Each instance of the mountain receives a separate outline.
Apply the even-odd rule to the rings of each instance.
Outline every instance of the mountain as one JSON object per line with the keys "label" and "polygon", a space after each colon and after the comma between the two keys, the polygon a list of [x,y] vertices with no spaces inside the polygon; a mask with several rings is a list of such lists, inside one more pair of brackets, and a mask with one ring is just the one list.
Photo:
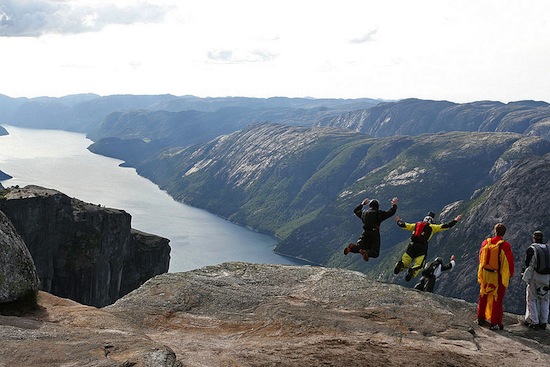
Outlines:
{"label": "mountain", "polygon": [[79,132],[86,132],[96,129],[107,115],[113,112],[128,109],[142,109],[153,108],[156,104],[176,97],[169,95],[147,96],[123,95],[115,95],[103,97],[91,94],[82,94],[56,98],[52,97],[20,98],[14,99],[0,95],[0,124],[41,129],[55,129]]}
{"label": "mountain", "polygon": [[[474,214],[475,204],[486,197],[495,187],[509,181],[508,171],[542,158],[550,152],[550,142],[540,137],[504,132],[456,132],[380,138],[373,138],[347,130],[317,127],[296,127],[274,124],[259,124],[219,138],[205,144],[179,149],[174,148],[137,166],[138,173],[152,180],[178,200],[207,210],[235,222],[274,234],[281,239],[275,250],[281,254],[328,266],[343,267],[364,271],[369,277],[402,283],[393,274],[393,265],[400,257],[410,235],[398,228],[392,219],[382,225],[382,256],[366,263],[358,256],[343,257],[342,250],[345,245],[356,240],[361,230],[360,221],[353,214],[352,209],[366,197],[379,199],[383,206],[389,206],[389,200],[395,196],[400,197],[398,215],[409,221],[419,221],[429,210],[438,213],[437,220],[448,221],[461,212],[467,218]],[[428,257],[456,255],[462,266],[473,266],[466,259],[475,259],[480,242],[491,231],[493,224],[485,223],[471,232],[471,242],[456,244],[445,240],[447,232],[435,238]],[[529,190],[517,190],[505,200],[528,201],[524,211],[545,213],[529,197],[544,197],[549,188],[544,182],[539,186],[525,185]],[[520,219],[522,228],[512,228],[508,236],[518,257],[523,246],[522,239],[529,240],[533,228],[532,217]],[[461,284],[459,288],[443,288],[441,292],[455,292],[463,289],[461,296],[471,301],[476,297],[476,277],[461,277],[457,270],[455,281]],[[490,220],[517,221],[515,214],[507,212]],[[509,308],[520,313],[521,300]],[[466,220],[448,232],[456,231],[470,221]],[[485,206],[500,205],[496,202],[482,200]],[[538,228],[544,231],[546,227],[541,221]]]}
{"label": "mountain", "polygon": [[499,132],[506,131],[541,136],[550,139],[549,131],[550,125],[550,106],[547,102],[525,101],[512,102],[505,104],[500,102],[484,101],[460,104],[444,101],[436,101],[413,99],[400,100],[402,101],[381,103],[371,108],[347,112],[338,116],[321,119],[316,126],[328,126],[345,128],[377,137],[382,137],[398,135],[418,135],[426,133],[433,133],[455,131],[488,132],[492,131]]}
{"label": "mountain", "polygon": [[504,318],[505,330],[495,332],[476,324],[476,304],[367,279],[363,274],[343,269],[307,266],[266,265],[232,262],[181,273],[168,273],[153,278],[112,305],[100,309],[83,305],[40,292],[36,309],[0,309],[0,360],[8,366],[65,366],[74,365],[95,367],[136,366],[161,367],[238,366],[261,367],[269,366],[294,367],[337,366],[341,367],[384,366],[396,367],[411,364],[418,366],[486,367],[495,363],[504,367],[549,365],[550,361],[550,344],[549,331],[533,331],[523,326],[517,315],[506,313]]}
{"label": "mountain", "polygon": [[[237,97],[215,98],[202,98],[191,96],[180,97],[171,95],[118,95],[100,96],[93,94],[80,94],[61,97],[11,98],[0,94],[0,124],[43,129],[54,129],[90,133],[98,129],[106,118],[112,113],[122,113],[132,111],[155,111],[174,112],[186,111],[215,112],[221,109],[228,108],[255,110],[256,117],[263,115],[267,118],[278,116],[276,121],[283,121],[289,116],[293,116],[310,124],[322,117],[331,116],[353,109],[366,108],[376,105],[381,100],[367,99],[320,99],[298,98],[251,98]],[[158,118],[162,120],[162,112]]]}

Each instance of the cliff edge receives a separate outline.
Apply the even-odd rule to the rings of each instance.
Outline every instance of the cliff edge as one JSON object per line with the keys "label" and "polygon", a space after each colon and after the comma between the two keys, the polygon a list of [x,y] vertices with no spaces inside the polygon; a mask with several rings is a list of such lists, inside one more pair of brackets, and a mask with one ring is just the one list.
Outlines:
{"label": "cliff edge", "polygon": [[550,341],[548,331],[537,332],[526,329],[517,315],[505,314],[505,331],[495,332],[476,324],[476,304],[367,279],[362,273],[341,269],[305,266],[263,265],[236,262],[202,268],[191,272],[163,274],[152,279],[105,310],[130,322],[139,323],[151,338],[170,347],[184,366],[346,366],[399,366],[407,365],[432,366],[451,365],[455,367],[490,366],[498,359],[500,366],[518,366],[545,365],[550,362]]}
{"label": "cliff edge", "polygon": [[1,196],[0,209],[11,222],[27,246],[37,269],[41,290],[88,305],[101,307],[113,303],[122,296],[137,288],[149,278],[168,271],[170,258],[169,239],[141,232],[131,228],[131,215],[122,210],[108,208],[71,198],[58,191],[37,186],[30,185],[22,188],[14,187],[4,189]]}
{"label": "cliff edge", "polygon": [[540,366],[550,364],[550,331],[536,331],[525,328],[517,315],[505,314],[505,330],[493,331],[476,324],[475,304],[368,279],[361,273],[349,270],[308,266],[268,265],[233,262],[182,273],[167,273],[153,278],[112,305],[99,309],[60,299],[40,292],[38,309],[18,316],[0,316],[0,360],[11,366],[48,366],[52,365],[189,367],[210,366],[343,366],[419,366],[490,367],[497,361],[499,366]]}

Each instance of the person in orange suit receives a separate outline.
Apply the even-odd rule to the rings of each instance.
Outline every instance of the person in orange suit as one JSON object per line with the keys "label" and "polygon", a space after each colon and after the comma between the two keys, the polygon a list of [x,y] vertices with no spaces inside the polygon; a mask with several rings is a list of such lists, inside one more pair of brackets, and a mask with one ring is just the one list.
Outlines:
{"label": "person in orange suit", "polygon": [[507,230],[503,223],[497,223],[494,227],[494,237],[488,238],[482,242],[479,254],[478,277],[478,282],[480,286],[477,314],[478,324],[482,325],[486,322],[490,322],[490,330],[503,330],[503,301],[510,279],[514,273],[514,258],[510,244],[502,238]]}

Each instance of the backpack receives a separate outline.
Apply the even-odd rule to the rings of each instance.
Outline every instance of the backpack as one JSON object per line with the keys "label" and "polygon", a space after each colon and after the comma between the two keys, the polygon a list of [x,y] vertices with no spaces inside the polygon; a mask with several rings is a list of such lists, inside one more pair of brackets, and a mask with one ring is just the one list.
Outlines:
{"label": "backpack", "polygon": [[480,264],[482,265],[483,269],[487,270],[491,272],[497,272],[500,267],[500,246],[505,240],[501,240],[496,243],[491,243],[491,238],[488,238],[486,244],[482,249],[480,255]]}
{"label": "backpack", "polygon": [[542,274],[550,274],[550,252],[549,245],[546,245],[544,248],[540,246],[532,246],[536,253],[536,260],[534,265],[534,269],[537,273]]}
{"label": "backpack", "polygon": [[431,261],[424,266],[424,268],[421,273],[422,276],[429,277],[434,276],[434,273],[439,263],[435,262],[436,261]]}
{"label": "backpack", "polygon": [[427,243],[429,239],[432,232],[432,229],[428,222],[417,222],[415,226],[415,230],[411,236],[412,243],[413,242]]}

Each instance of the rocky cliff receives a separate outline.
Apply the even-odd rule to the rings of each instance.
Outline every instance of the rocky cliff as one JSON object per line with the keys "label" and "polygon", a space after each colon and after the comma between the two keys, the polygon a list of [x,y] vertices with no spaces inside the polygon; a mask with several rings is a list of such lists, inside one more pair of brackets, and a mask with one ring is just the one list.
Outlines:
{"label": "rocky cliff", "polygon": [[328,366],[343,367],[376,366],[399,367],[406,365],[424,366],[487,367],[495,365],[506,367],[549,365],[550,361],[550,331],[534,331],[523,327],[521,316],[505,313],[505,330],[493,331],[476,324],[476,305],[465,301],[417,291],[393,284],[370,280],[361,273],[342,269],[302,266],[263,265],[236,262],[207,267],[184,273],[170,273],[157,276],[110,306],[100,309],[84,306],[40,292],[38,299],[38,309],[8,313],[5,309],[0,317],[0,360],[7,366],[103,366],[174,367],[233,366],[264,367],[268,366],[309,367]]}
{"label": "rocky cliff", "polygon": [[0,209],[10,220],[30,251],[40,279],[40,289],[62,297],[69,298],[86,305],[104,306],[112,303],[128,292],[138,287],[151,277],[168,271],[170,248],[167,239],[132,230],[131,225],[131,216],[126,212],[83,202],[57,191],[36,186],[28,186],[23,188],[14,187],[5,189],[0,204]]}

